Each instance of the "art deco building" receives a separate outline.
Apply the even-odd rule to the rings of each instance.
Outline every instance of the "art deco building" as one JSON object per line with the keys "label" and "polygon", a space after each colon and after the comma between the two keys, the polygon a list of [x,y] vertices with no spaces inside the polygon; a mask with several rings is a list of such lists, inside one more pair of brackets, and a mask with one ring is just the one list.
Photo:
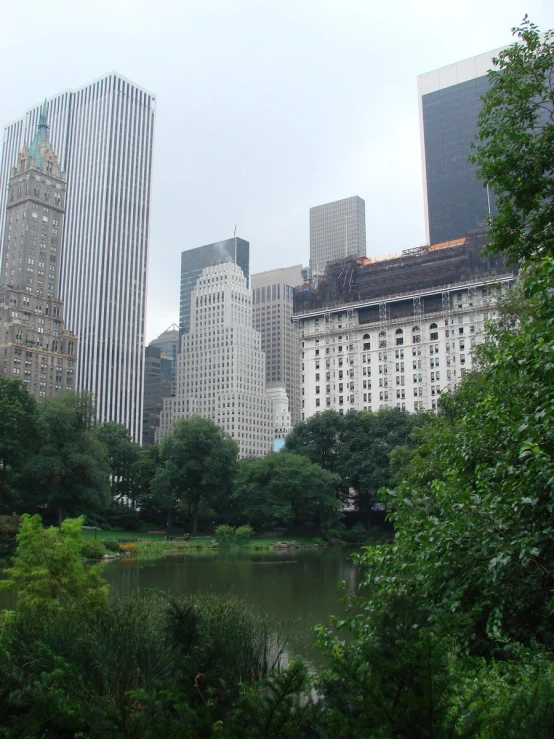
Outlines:
{"label": "art deco building", "polygon": [[261,347],[266,357],[266,375],[268,383],[279,383],[284,387],[288,400],[288,404],[293,424],[301,420],[300,381],[300,368],[295,343],[295,333],[292,325],[293,305],[293,289],[303,282],[301,264],[288,268],[276,269],[252,275],[251,279],[253,312],[253,326],[261,335]]}
{"label": "art deco building", "polygon": [[183,251],[181,255],[180,315],[179,320],[179,328],[181,333],[186,333],[190,330],[191,312],[191,294],[203,270],[207,267],[227,262],[235,263],[240,267],[247,281],[249,277],[249,242],[236,236],[232,238]]}
{"label": "art deco building", "polygon": [[488,258],[482,254],[486,232],[476,230],[454,245],[436,249],[422,248],[410,249],[400,257],[378,261],[348,259],[329,264],[324,278],[317,287],[305,286],[295,292],[295,323],[302,361],[302,411],[304,419],[329,408],[345,414],[348,410],[377,410],[386,406],[415,411],[435,408],[441,392],[454,387],[473,365],[473,348],[484,339],[487,320],[494,318],[498,299],[514,282],[517,270],[507,264],[503,257]]}
{"label": "art deco building", "polygon": [[157,438],[163,438],[170,430],[175,419],[199,416],[211,419],[238,443],[240,457],[263,456],[271,450],[273,441],[273,404],[266,394],[265,356],[261,348],[260,335],[252,326],[252,302],[247,280],[241,268],[230,261],[203,269],[192,291],[189,331],[181,336],[181,351],[178,357],[176,397],[165,400],[160,420],[160,430]]}
{"label": "art deco building", "polygon": [[[111,73],[78,89],[64,92],[49,99],[48,110],[52,145],[67,173],[67,199],[63,238],[67,247],[59,265],[60,297],[64,302],[68,325],[79,335],[79,362],[76,373],[76,388],[90,390],[95,394],[99,421],[109,420],[125,424],[135,441],[141,441],[142,426],[145,299],[149,233],[155,96],[115,73]],[[10,170],[17,162],[17,154],[24,142],[30,140],[39,118],[39,106],[34,106],[22,117],[5,128],[0,177],[0,220],[4,209]]]}
{"label": "art deco building", "polygon": [[310,208],[310,263],[314,274],[319,275],[324,273],[326,265],[331,261],[348,256],[362,257],[366,255],[366,238],[365,205],[364,200],[357,196],[352,197]]}
{"label": "art deco building", "polygon": [[59,296],[60,264],[62,256],[62,238],[66,200],[66,173],[61,171],[58,158],[49,142],[46,103],[40,115],[35,134],[30,146],[23,145],[8,180],[0,286],[0,370],[4,375],[21,379],[37,399],[58,394],[64,390],[75,388],[77,341],[76,336],[65,329],[64,305]]}
{"label": "art deco building", "polygon": [[161,411],[163,407],[163,399],[175,395],[172,391],[174,366],[174,361],[159,348],[151,343],[145,350],[144,387],[143,418],[143,428],[142,443],[144,447],[154,443],[156,432],[159,427]]}

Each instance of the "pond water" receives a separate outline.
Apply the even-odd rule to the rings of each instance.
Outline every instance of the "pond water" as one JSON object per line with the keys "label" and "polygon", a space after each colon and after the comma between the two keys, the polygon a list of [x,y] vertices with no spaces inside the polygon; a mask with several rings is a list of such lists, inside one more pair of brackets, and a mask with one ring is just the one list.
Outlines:
{"label": "pond water", "polygon": [[189,555],[170,555],[157,559],[124,558],[108,562],[105,567],[106,576],[112,586],[112,594],[117,597],[153,588],[168,591],[175,595],[205,591],[221,594],[230,593],[258,607],[280,621],[297,621],[287,652],[292,656],[301,654],[311,666],[322,663],[321,655],[314,645],[314,624],[328,623],[330,615],[340,615],[344,612],[339,600],[342,592],[337,586],[344,580],[350,589],[356,589],[359,581],[359,570],[350,559],[353,550],[338,547],[321,550],[289,550],[278,552],[251,553],[238,550],[226,552],[204,553]]}
{"label": "pond water", "polygon": [[[357,589],[360,573],[350,558],[353,550],[337,547],[320,550],[292,550],[259,553],[236,550],[185,555],[172,555],[156,558],[125,558],[109,561],[105,564],[105,574],[112,587],[113,597],[123,597],[150,589],[169,591],[175,595],[205,591],[221,594],[230,593],[258,607],[280,621],[297,621],[288,649],[289,656],[302,655],[311,667],[323,662],[320,653],[314,646],[315,636],[312,628],[318,623],[328,623],[330,615],[340,616],[344,611],[339,601],[342,592],[338,587],[339,582],[345,581],[350,589]],[[13,606],[12,599],[0,593],[0,608]]]}

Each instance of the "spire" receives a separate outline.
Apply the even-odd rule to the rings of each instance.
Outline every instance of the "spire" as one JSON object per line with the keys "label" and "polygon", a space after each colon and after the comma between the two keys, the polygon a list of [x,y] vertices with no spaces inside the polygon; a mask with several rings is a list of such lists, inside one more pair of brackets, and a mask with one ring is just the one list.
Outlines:
{"label": "spire", "polygon": [[[47,110],[47,101],[45,98],[41,111],[37,128],[37,133],[41,132],[43,140],[48,138]],[[45,131],[41,131],[42,128]]]}
{"label": "spire", "polygon": [[60,176],[59,166],[55,155],[52,151],[49,139],[49,128],[47,119],[48,104],[46,98],[39,114],[39,119],[34,137],[29,148],[29,161],[34,161],[34,167],[40,170],[45,166],[49,167],[48,171],[56,176]]}

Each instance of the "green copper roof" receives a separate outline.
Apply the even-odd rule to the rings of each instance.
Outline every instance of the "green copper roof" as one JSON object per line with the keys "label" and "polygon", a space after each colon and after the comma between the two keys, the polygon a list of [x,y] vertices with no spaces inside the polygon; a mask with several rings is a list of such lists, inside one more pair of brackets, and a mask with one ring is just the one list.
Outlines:
{"label": "green copper roof", "polygon": [[29,149],[29,158],[35,160],[35,166],[42,171],[43,168],[43,160],[41,152],[41,143],[44,141],[48,142],[47,104],[45,99],[40,115],[35,135]]}

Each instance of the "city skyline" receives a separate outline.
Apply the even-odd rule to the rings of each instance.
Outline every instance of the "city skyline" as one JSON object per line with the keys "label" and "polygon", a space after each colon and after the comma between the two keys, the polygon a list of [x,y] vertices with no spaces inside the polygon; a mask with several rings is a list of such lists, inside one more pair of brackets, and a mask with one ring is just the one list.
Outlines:
{"label": "city skyline", "polygon": [[[64,247],[60,267],[60,296],[64,303],[67,326],[78,336],[79,350],[75,387],[93,392],[95,396],[98,420],[123,423],[137,442],[141,438],[144,360],[144,334],[152,162],[152,144],[156,96],[114,72],[77,88],[60,93],[47,100],[51,142],[67,175],[67,204],[63,234]],[[0,175],[0,218],[4,218],[7,178],[21,147],[31,139],[43,107],[42,103],[31,108],[5,128]]]}
{"label": "city skyline", "polygon": [[[127,3],[101,0],[86,14],[90,34],[82,34],[82,9],[73,3],[41,19],[41,24],[28,24],[34,8],[42,8],[31,0],[27,5],[8,4],[3,18],[7,32],[0,56],[7,70],[18,55],[21,35],[25,31],[28,62],[1,80],[3,126],[33,104],[64,89],[74,88],[112,68],[156,93],[158,101],[154,163],[154,181],[146,343],[177,319],[179,253],[189,245],[214,242],[234,233],[251,241],[251,273],[309,261],[309,207],[356,193],[366,201],[369,257],[417,246],[425,240],[417,99],[417,75],[512,42],[509,28],[518,24],[525,12],[544,29],[552,26],[552,4],[544,0],[525,3],[494,0],[484,6],[472,0],[461,9],[435,4],[421,24],[421,7],[402,1],[392,19],[386,9],[367,2],[298,3],[261,1],[250,8],[240,2],[185,3],[158,14],[147,3],[134,7],[131,25]],[[63,39],[64,57],[72,63],[44,65],[41,38]],[[395,38],[394,55],[390,49],[390,38]]]}

